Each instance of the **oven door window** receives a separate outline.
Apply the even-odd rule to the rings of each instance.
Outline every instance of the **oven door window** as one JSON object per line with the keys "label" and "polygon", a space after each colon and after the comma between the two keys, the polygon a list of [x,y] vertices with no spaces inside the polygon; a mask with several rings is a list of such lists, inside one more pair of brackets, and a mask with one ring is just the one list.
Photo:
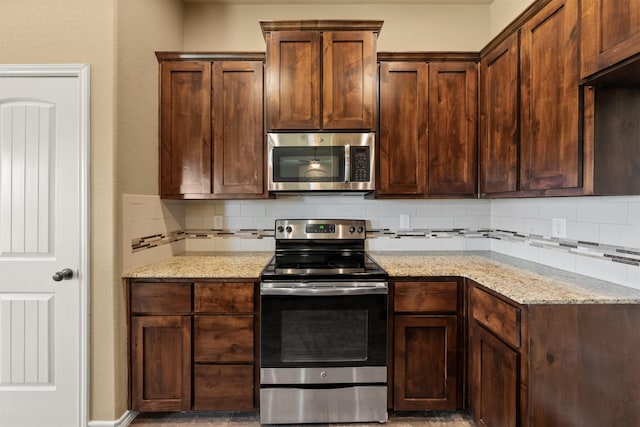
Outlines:
{"label": "oven door window", "polygon": [[311,296],[262,296],[261,335],[261,366],[273,368],[291,367],[344,366],[386,366],[387,295],[358,295],[325,297]]}
{"label": "oven door window", "polygon": [[344,146],[328,146],[320,147],[306,146],[304,147],[274,147],[272,152],[273,158],[273,182],[345,182],[345,150]]}

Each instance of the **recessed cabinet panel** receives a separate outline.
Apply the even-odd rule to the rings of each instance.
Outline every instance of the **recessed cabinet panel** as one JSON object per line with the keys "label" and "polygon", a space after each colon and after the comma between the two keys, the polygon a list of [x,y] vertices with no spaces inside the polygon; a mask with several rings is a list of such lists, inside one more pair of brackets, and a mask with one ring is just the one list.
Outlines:
{"label": "recessed cabinet panel", "polygon": [[456,315],[442,316],[403,316],[395,316],[394,333],[395,337],[394,366],[394,410],[443,410],[456,408],[457,343]]}
{"label": "recessed cabinet panel", "polygon": [[477,193],[477,121],[478,103],[477,86],[478,72],[476,63],[462,62],[434,62],[429,64],[429,101],[428,172],[427,193],[431,195],[472,195]]}
{"label": "recessed cabinet panel", "polygon": [[320,72],[321,68],[320,49],[320,33],[312,31],[275,31],[268,34],[267,39],[267,86],[266,91],[268,128],[272,130],[293,129],[320,129]]}
{"label": "recessed cabinet panel", "polygon": [[553,0],[522,26],[521,84],[521,158],[520,181],[522,190],[553,190],[574,188],[582,186],[582,144],[579,138],[579,96],[578,1]]}
{"label": "recessed cabinet panel", "polygon": [[374,129],[373,118],[376,65],[376,40],[371,32],[363,31],[343,31],[339,32],[323,32],[323,128],[328,129]]}
{"label": "recessed cabinet panel", "polygon": [[218,195],[252,195],[264,193],[263,176],[264,151],[263,122],[263,64],[259,62],[248,62],[225,61],[213,63],[213,88],[212,92],[213,114],[213,192]]}
{"label": "recessed cabinet panel", "polygon": [[380,68],[380,175],[379,194],[394,194],[419,195],[424,193],[426,186],[427,160],[428,86],[428,64],[419,62],[381,62]]}
{"label": "recessed cabinet panel", "polygon": [[519,32],[515,32],[489,53],[480,63],[481,93],[480,138],[480,193],[485,194],[490,193],[513,192],[518,189],[518,184],[519,110],[518,86],[519,82]]}
{"label": "recessed cabinet panel", "polygon": [[211,64],[206,62],[163,62],[161,66],[160,104],[160,136],[161,196],[173,196],[187,193],[200,194],[211,193],[211,100]]}

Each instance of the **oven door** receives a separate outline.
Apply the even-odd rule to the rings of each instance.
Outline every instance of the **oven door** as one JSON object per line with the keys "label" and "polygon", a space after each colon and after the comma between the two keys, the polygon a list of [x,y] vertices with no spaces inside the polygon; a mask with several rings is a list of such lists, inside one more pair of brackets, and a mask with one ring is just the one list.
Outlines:
{"label": "oven door", "polygon": [[263,283],[261,287],[261,373],[268,376],[268,370],[286,372],[290,368],[297,368],[296,375],[302,375],[300,369],[333,368],[383,367],[386,373],[387,355],[387,282],[363,283],[324,283],[319,286],[309,283],[278,285]]}

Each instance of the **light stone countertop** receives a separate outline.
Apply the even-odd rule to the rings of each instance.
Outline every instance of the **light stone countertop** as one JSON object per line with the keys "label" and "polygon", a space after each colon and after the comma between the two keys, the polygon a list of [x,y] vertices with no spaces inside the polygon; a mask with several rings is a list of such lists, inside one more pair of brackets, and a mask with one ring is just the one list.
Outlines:
{"label": "light stone countertop", "polygon": [[[608,282],[572,273],[488,251],[474,252],[429,251],[411,252],[381,252],[375,251],[368,254],[393,277],[459,276],[468,278],[521,304],[551,304],[640,303],[640,291]],[[234,278],[259,279],[262,270],[273,256],[273,252],[192,252],[168,258],[125,272],[123,278]]]}
{"label": "light stone countertop", "polygon": [[170,257],[144,266],[127,271],[122,275],[126,278],[236,278],[259,279],[262,270],[273,256],[272,252],[194,252]]}
{"label": "light stone countertop", "polygon": [[640,290],[635,289],[541,265],[488,251],[480,252],[370,252],[369,255],[385,269],[391,277],[459,276],[468,278],[521,304],[567,304],[640,303]]}

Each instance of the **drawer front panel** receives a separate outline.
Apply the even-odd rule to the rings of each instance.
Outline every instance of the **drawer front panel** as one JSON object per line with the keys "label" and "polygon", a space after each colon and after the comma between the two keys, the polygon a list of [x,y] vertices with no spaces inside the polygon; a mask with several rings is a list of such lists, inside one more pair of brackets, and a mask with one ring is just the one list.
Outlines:
{"label": "drawer front panel", "polygon": [[241,362],[252,363],[254,359],[254,339],[253,328],[254,320],[253,316],[196,316],[194,322],[194,361],[199,362]]}
{"label": "drawer front panel", "polygon": [[191,283],[150,283],[133,283],[131,286],[131,313],[187,313],[191,312]]}
{"label": "drawer front panel", "polygon": [[458,282],[396,282],[394,294],[394,310],[397,312],[422,312],[426,313],[433,312],[437,313],[448,312],[456,312],[458,304]]}
{"label": "drawer front panel", "polygon": [[253,313],[254,283],[196,283],[194,291],[195,295],[195,304],[194,311],[199,312],[230,313]]}
{"label": "drawer front panel", "polygon": [[252,365],[195,365],[194,370],[194,401],[193,406],[194,410],[249,410],[254,408],[254,369]]}
{"label": "drawer front panel", "polygon": [[521,346],[520,321],[520,309],[505,302],[477,288],[473,287],[471,290],[470,301],[472,318],[484,326],[506,342],[515,347]]}

